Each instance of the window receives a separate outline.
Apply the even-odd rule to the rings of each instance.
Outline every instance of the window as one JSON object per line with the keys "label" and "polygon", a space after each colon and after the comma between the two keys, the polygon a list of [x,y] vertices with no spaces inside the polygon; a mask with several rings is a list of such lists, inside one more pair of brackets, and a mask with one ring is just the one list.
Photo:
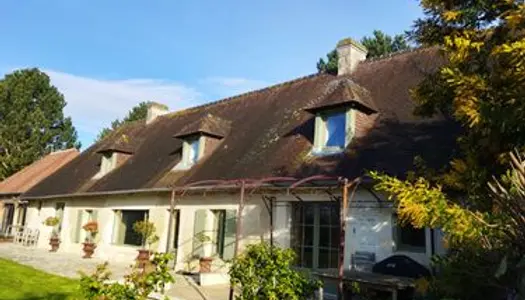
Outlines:
{"label": "window", "polygon": [[415,228],[410,224],[400,224],[398,218],[394,214],[394,238],[396,249],[397,251],[426,252],[426,234],[424,228]]}
{"label": "window", "polygon": [[181,161],[175,166],[173,170],[184,170],[190,168],[199,161],[202,155],[204,142],[204,137],[202,136],[192,137],[194,138],[189,138],[184,140],[183,144]]}
{"label": "window", "polygon": [[343,111],[335,114],[326,116],[324,120],[326,126],[325,131],[326,129],[326,147],[336,147],[343,148],[345,145],[345,141],[346,115]]}
{"label": "window", "polygon": [[76,244],[85,240],[87,236],[86,232],[82,229],[83,225],[91,221],[97,221],[98,219],[98,214],[97,210],[89,209],[77,209],[76,227],[74,231],[72,230],[73,235],[72,239]]}
{"label": "window", "polygon": [[95,179],[101,178],[102,177],[110,172],[116,167],[117,163],[117,153],[113,152],[106,152],[102,154],[102,155],[99,172],[95,175]]}
{"label": "window", "polygon": [[198,161],[199,155],[199,146],[200,142],[199,138],[187,142],[189,145],[189,162],[190,164],[194,164]]}
{"label": "window", "polygon": [[193,253],[200,256],[211,256],[216,255],[222,259],[228,260],[233,258],[235,244],[236,222],[236,210],[212,210],[200,209],[195,212],[194,225],[194,230]]}
{"label": "window", "polygon": [[133,230],[133,226],[137,221],[148,220],[148,210],[115,210],[115,220],[113,232],[113,243],[120,245],[124,244],[125,245],[142,246],[142,241],[141,236]]}
{"label": "window", "polygon": [[318,154],[328,154],[341,152],[346,148],[354,133],[354,110],[344,110],[342,111],[336,111],[319,113],[316,118],[314,142],[314,152]]}
{"label": "window", "polygon": [[335,203],[323,202],[321,203],[298,203],[293,205],[292,228],[293,226],[292,241],[293,247],[298,256],[298,265],[301,267],[314,269],[331,268],[336,268],[338,264],[338,254],[340,239],[340,225],[339,206]]}

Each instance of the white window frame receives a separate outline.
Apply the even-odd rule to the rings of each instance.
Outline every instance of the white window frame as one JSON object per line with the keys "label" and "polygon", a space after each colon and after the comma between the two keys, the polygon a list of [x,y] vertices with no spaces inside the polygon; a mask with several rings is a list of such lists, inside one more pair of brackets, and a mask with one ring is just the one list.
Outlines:
{"label": "white window frame", "polygon": [[[202,135],[198,135],[200,136],[185,139],[183,142],[182,152],[182,156],[181,160],[174,168],[174,170],[183,170],[191,168],[194,165],[201,159],[204,153],[205,137]],[[197,140],[199,145],[198,146],[198,150],[196,162],[192,161],[192,142]]]}
{"label": "white window frame", "polygon": [[[341,153],[343,152],[351,141],[355,133],[355,109],[340,109],[338,110],[330,110],[317,113],[315,119],[314,145],[312,153],[315,155],[327,155]],[[327,127],[326,123],[328,117],[342,112],[346,113],[345,114],[345,140],[344,147],[335,147],[326,145],[327,141]]]}

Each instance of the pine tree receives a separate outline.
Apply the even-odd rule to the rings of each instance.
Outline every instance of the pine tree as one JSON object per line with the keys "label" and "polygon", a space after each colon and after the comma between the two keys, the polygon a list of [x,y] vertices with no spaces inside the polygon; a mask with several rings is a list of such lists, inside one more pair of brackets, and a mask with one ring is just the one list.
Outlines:
{"label": "pine tree", "polygon": [[70,117],[64,117],[63,109],[66,105],[63,95],[51,84],[48,76],[37,69],[22,69],[5,76],[0,82],[0,179],[6,178],[49,152],[73,147],[80,148],[80,144],[77,140],[77,134]]}
{"label": "pine tree", "polygon": [[[374,30],[372,37],[365,37],[360,41],[368,50],[367,58],[379,57],[386,54],[404,50],[410,49],[405,37],[405,35],[399,34],[392,37],[379,30]],[[338,70],[338,55],[336,50],[334,49],[327,54],[327,60],[320,58],[317,64],[317,69],[319,73],[327,73],[336,75]]]}
{"label": "pine tree", "polygon": [[110,127],[103,128],[97,137],[97,141],[101,140],[116,129],[125,124],[135,121],[145,119],[147,115],[148,107],[148,102],[141,102],[132,108],[128,113],[122,120],[116,119],[112,122]]}

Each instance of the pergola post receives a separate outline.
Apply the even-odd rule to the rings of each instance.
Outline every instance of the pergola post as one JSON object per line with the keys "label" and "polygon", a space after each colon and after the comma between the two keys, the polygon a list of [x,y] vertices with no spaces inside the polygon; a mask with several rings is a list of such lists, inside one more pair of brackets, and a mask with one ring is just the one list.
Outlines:
{"label": "pergola post", "polygon": [[[243,179],[241,182],[241,186],[239,203],[239,207],[237,212],[236,233],[235,237],[234,254],[234,258],[236,258],[239,250],[239,238],[241,234],[243,227],[242,221],[242,217],[245,201],[245,185],[246,183]],[[229,298],[229,300],[233,300],[234,293],[234,289],[230,281]]]}
{"label": "pergola post", "polygon": [[345,241],[347,208],[348,196],[348,179],[344,178],[342,186],[342,195],[340,211],[340,241],[339,250],[338,273],[338,300],[344,300],[344,281],[343,283],[344,267]]}

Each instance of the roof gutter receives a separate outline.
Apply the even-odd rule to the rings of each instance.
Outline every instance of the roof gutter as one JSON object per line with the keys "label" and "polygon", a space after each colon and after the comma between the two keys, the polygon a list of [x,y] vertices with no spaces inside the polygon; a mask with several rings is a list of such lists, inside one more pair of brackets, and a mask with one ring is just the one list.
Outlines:
{"label": "roof gutter", "polygon": [[124,194],[145,193],[164,192],[168,192],[173,189],[167,188],[153,188],[151,189],[135,189],[123,190],[111,191],[93,192],[89,192],[66,194],[62,194],[39,196],[26,196],[22,195],[20,199],[27,200],[34,200],[55,199],[59,198],[80,197],[89,197],[109,195],[120,195]]}

